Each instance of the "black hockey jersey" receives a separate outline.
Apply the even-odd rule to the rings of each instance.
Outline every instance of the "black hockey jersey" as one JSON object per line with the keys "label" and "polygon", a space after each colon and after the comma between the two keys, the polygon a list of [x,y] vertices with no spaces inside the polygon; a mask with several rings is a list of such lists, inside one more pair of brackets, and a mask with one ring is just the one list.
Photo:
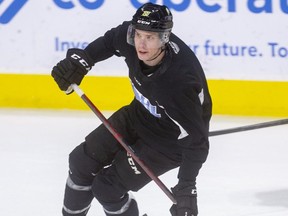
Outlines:
{"label": "black hockey jersey", "polygon": [[125,22],[122,24],[106,32],[104,36],[97,39],[88,45],[86,50],[95,63],[103,60],[115,55],[124,57],[129,70],[129,76],[135,96],[130,105],[130,110],[135,129],[139,135],[147,140],[147,145],[149,145],[149,140],[159,140],[159,145],[150,146],[161,152],[165,155],[176,160],[182,160],[178,176],[180,180],[195,180],[199,170],[205,161],[208,154],[209,146],[208,136],[211,114],[212,104],[205,76],[202,68],[198,60],[192,51],[185,43],[172,33],[170,37],[170,41],[167,46],[165,56],[160,66],[151,76],[144,75],[134,46],[128,44],[126,40],[128,27],[131,22]]}

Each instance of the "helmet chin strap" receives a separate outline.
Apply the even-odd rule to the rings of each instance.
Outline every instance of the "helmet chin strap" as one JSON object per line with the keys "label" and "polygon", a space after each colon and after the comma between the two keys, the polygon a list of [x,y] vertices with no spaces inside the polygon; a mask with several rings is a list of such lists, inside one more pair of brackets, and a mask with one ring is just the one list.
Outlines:
{"label": "helmet chin strap", "polygon": [[158,54],[154,57],[150,58],[152,59],[147,60],[145,60],[149,62],[154,60],[160,56],[165,49],[165,48],[166,47],[162,46],[160,51],[159,54]]}

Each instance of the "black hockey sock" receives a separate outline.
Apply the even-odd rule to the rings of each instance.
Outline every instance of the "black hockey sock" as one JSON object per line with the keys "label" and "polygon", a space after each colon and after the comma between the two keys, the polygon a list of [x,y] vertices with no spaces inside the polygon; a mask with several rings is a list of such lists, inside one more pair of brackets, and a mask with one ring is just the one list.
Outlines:
{"label": "black hockey sock", "polygon": [[69,174],[66,185],[65,192],[63,209],[62,211],[64,216],[85,216],[90,208],[90,205],[94,197],[92,191],[92,183],[94,178],[94,174],[95,174],[102,168],[101,164],[87,156],[85,152],[84,147],[85,143],[78,146],[70,153],[69,158]]}
{"label": "black hockey sock", "polygon": [[90,207],[90,205],[93,199],[93,195],[91,190],[91,186],[83,186],[77,185],[68,177],[66,186],[65,191],[64,203],[62,211],[63,216],[72,216],[70,215],[77,216],[85,216],[87,213]]}
{"label": "black hockey sock", "polygon": [[132,194],[126,194],[120,202],[118,203],[103,205],[105,212],[106,215],[109,216],[139,216],[138,206],[137,203]]}

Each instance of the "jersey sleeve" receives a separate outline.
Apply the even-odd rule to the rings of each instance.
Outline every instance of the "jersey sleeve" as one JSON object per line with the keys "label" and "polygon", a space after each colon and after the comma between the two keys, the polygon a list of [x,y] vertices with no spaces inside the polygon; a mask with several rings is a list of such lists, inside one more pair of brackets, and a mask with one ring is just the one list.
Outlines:
{"label": "jersey sleeve", "polygon": [[[185,134],[178,138],[178,143],[182,149],[182,162],[180,166],[178,176],[179,180],[188,181],[195,181],[199,171],[202,165],[206,160],[208,154],[209,148],[208,134],[209,128],[210,112],[206,113],[205,108],[205,89],[201,84],[197,83],[191,83],[187,85],[182,85],[180,89],[178,88],[171,93],[170,103],[167,105],[166,110],[169,115],[182,129],[180,131]],[[207,99],[209,100],[209,96]]]}
{"label": "jersey sleeve", "polygon": [[126,37],[127,33],[127,29],[129,25],[129,22],[123,22],[122,24],[116,27],[109,30],[102,36],[96,39],[92,42],[85,48],[85,50],[95,63],[102,61],[111,57],[114,55],[119,56],[123,56],[125,52],[125,47],[127,47]]}

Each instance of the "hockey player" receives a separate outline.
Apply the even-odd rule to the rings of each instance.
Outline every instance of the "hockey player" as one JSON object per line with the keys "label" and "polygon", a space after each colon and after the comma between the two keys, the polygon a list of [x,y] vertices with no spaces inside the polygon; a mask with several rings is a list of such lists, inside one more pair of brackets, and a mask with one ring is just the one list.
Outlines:
{"label": "hockey player", "polygon": [[[198,212],[197,203],[196,180],[199,170],[207,158],[209,147],[208,135],[212,104],[202,67],[191,49],[171,31],[173,26],[172,15],[169,9],[165,6],[148,3],[141,6],[136,12],[131,21],[126,21],[106,33],[89,44],[84,50],[78,49],[68,49],[66,58],[53,67],[52,75],[61,90],[66,91],[72,83],[80,84],[81,81],[94,64],[115,55],[124,57],[129,70],[129,76],[135,96],[131,103],[115,112],[109,119],[113,127],[117,130],[152,171],[158,176],[179,166],[178,177],[178,184],[171,190],[177,200],[177,204],[172,205],[170,211],[173,216],[197,216]],[[132,159],[104,126],[100,125],[86,137],[84,142],[75,148],[69,155],[69,175],[66,184],[63,211],[63,216],[83,216],[87,214],[92,200],[96,198],[102,206],[107,216],[139,216],[137,203],[129,191],[137,191],[151,181],[147,174]]]}

